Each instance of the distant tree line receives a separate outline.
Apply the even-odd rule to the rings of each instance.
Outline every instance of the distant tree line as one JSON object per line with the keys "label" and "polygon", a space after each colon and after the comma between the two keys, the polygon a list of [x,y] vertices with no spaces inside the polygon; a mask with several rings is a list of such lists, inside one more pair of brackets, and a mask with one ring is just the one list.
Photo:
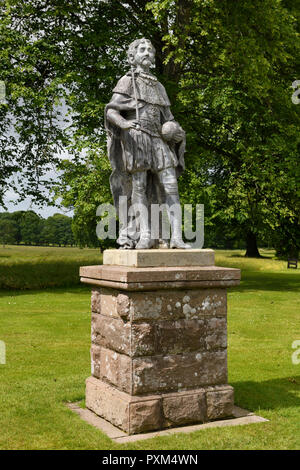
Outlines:
{"label": "distant tree line", "polygon": [[76,244],[72,230],[72,218],[62,214],[55,214],[45,219],[31,210],[27,211],[16,211],[11,213],[7,212],[0,213],[0,242],[2,245],[11,244],[39,245],[48,245],[64,246]]}

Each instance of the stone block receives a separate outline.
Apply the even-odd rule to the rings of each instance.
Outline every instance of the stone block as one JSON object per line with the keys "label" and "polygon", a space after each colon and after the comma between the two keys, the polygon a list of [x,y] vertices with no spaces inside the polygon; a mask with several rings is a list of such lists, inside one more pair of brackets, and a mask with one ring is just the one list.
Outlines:
{"label": "stone block", "polygon": [[186,353],[192,351],[204,350],[206,346],[205,341],[205,323],[204,319],[195,319],[191,320],[183,319],[177,319],[179,320],[159,322],[157,325],[157,348],[158,354],[173,354]]}
{"label": "stone block", "polygon": [[104,287],[101,291],[100,302],[100,307],[98,312],[99,314],[101,310],[101,314],[105,316],[119,318],[118,310],[117,305],[118,292],[111,289],[105,289]]}
{"label": "stone block", "polygon": [[205,389],[194,391],[188,394],[185,392],[181,392],[174,394],[162,395],[162,403],[164,419],[164,426],[168,427],[173,426],[188,425],[188,424],[205,422],[206,416],[206,410]]}
{"label": "stone block", "polygon": [[130,300],[130,315],[131,321],[145,321],[149,322],[157,320],[173,320],[182,318],[189,319],[197,319],[209,316],[213,317],[220,316],[226,316],[226,289],[204,289],[202,290],[170,290],[166,295],[166,291],[148,292],[136,292],[127,294]]}
{"label": "stone block", "polygon": [[96,329],[97,327],[97,322],[98,314],[92,313],[91,320],[91,338],[92,344],[96,343],[97,333]]}
{"label": "stone block", "polygon": [[85,401],[86,407],[95,413],[126,432],[129,432],[129,408],[130,398],[128,395],[117,390],[100,380],[91,377],[86,380],[86,392]]}
{"label": "stone block", "polygon": [[227,368],[226,351],[214,351],[212,352],[204,352],[190,353],[175,355],[157,356],[138,358],[133,359],[132,366],[132,394],[136,395],[150,393],[154,393],[186,390],[203,386],[208,385],[222,384],[227,382]]}
{"label": "stone block", "polygon": [[166,393],[166,392],[187,390],[200,387],[207,385],[214,385],[226,383],[227,377],[226,351],[198,352],[174,355],[158,356],[131,357],[102,347],[92,345],[92,366],[93,376],[101,379],[113,385],[118,389],[136,396],[151,393]]}
{"label": "stone block", "polygon": [[108,317],[101,315],[97,315],[93,329],[93,333],[94,343],[103,347],[131,357],[153,355],[155,354],[155,325],[144,323],[132,324],[129,322],[125,322],[121,319],[117,318]]}
{"label": "stone block", "polygon": [[207,391],[206,395],[207,407],[207,416],[208,420],[213,420],[222,418],[232,416],[233,412],[234,400],[234,389],[230,386],[228,386],[224,389],[218,390],[217,388],[211,391]]}
{"label": "stone block", "polygon": [[227,323],[225,318],[206,318],[206,322],[205,341],[207,350],[221,349],[227,347]]}
{"label": "stone block", "polygon": [[100,361],[101,361],[100,357],[101,349],[99,346],[92,344],[90,351],[91,361],[91,372],[92,376],[99,378],[100,376]]}
{"label": "stone block", "polygon": [[132,375],[131,371],[132,365],[132,360],[127,356],[101,347],[100,358],[101,367],[100,368],[100,378],[116,386],[120,390],[124,391],[130,394],[132,393]]}
{"label": "stone block", "polygon": [[214,251],[210,249],[193,249],[189,250],[181,249],[167,249],[124,250],[110,249],[103,252],[103,265],[129,266],[134,267],[168,267],[201,266],[214,266]]}
{"label": "stone block", "polygon": [[114,388],[110,385],[98,379],[90,377],[86,381],[86,407],[95,413],[129,434],[144,432],[152,430],[160,429],[162,425],[161,400],[160,396],[132,397],[132,396]]}
{"label": "stone block", "polygon": [[[90,376],[86,381],[86,407],[129,434],[139,433],[157,430],[163,428],[204,422],[208,419],[215,419],[229,417],[233,414],[233,388],[227,385],[205,387],[186,392],[181,392],[162,394],[155,394],[136,397],[116,389],[109,384]],[[218,412],[214,413],[210,407],[217,407]]]}
{"label": "stone block", "polygon": [[132,357],[145,356],[150,356],[156,354],[156,325],[147,323],[138,323],[136,324],[132,324],[131,329],[131,350],[130,354]]}
{"label": "stone block", "polygon": [[123,322],[121,319],[117,318],[110,317],[102,315],[97,315],[97,316],[93,330],[94,334],[94,342],[98,345],[111,350],[116,351],[122,354],[130,355],[131,347],[131,324],[127,322]]}
{"label": "stone block", "polygon": [[102,288],[101,291],[93,288],[92,297],[92,312],[101,314],[105,316],[116,318],[121,318],[125,321],[129,320],[129,316],[130,298],[127,294],[120,293],[114,289],[106,288]]}
{"label": "stone block", "polygon": [[146,322],[134,323],[124,321],[120,318],[116,317],[109,317],[97,314],[92,314],[92,325],[91,329],[92,343],[128,356],[133,357],[164,355],[173,355],[195,351],[201,352],[208,349],[208,351],[225,349],[227,345],[226,319],[221,317],[194,319],[179,319],[171,321]]}
{"label": "stone block", "polygon": [[128,321],[154,321],[158,319],[163,320],[179,318],[185,318],[196,317],[203,314],[209,305],[204,296],[200,299],[205,302],[204,307],[198,304],[200,300],[193,297],[197,297],[194,291],[170,291],[167,296],[165,291],[149,292],[129,292],[125,294],[121,294],[112,289],[102,288],[100,298],[93,302],[93,305],[96,305],[98,310],[93,311],[109,317],[121,318]]}
{"label": "stone block", "polygon": [[161,403],[161,399],[159,396],[153,400],[146,400],[130,403],[130,432],[131,434],[144,432],[161,429],[162,425]]}
{"label": "stone block", "polygon": [[101,289],[93,287],[91,293],[91,308],[92,312],[99,313],[101,309],[100,302]]}
{"label": "stone block", "polygon": [[233,268],[227,268],[215,266],[159,267],[151,267],[139,268],[124,266],[102,265],[100,266],[85,266],[80,268],[81,281],[96,287],[105,287],[123,291],[160,290],[164,289],[171,290],[174,288],[183,289],[195,288],[199,289],[215,287],[225,288],[227,286],[238,285],[240,281],[240,270]]}
{"label": "stone block", "polygon": [[116,307],[118,316],[125,320],[129,320],[130,304],[130,298],[128,295],[121,293],[119,293],[117,297]]}

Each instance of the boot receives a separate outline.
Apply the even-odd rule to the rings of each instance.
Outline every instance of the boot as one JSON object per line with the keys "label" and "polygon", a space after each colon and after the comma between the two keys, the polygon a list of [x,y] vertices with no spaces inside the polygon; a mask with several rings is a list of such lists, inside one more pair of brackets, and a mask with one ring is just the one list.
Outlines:
{"label": "boot", "polygon": [[144,235],[142,234],[140,239],[138,243],[136,244],[135,249],[149,249],[153,247],[154,243],[154,241],[148,235]]}
{"label": "boot", "polygon": [[187,249],[191,249],[191,245],[188,244],[183,241],[182,238],[172,238],[170,242],[170,248]]}
{"label": "boot", "polygon": [[161,239],[159,239],[158,242],[158,248],[161,249],[167,249],[169,248],[169,244],[167,240]]}
{"label": "boot", "polygon": [[182,220],[181,214],[181,210],[180,209],[176,215],[173,214],[175,213],[170,213],[170,222],[171,226],[172,234],[170,242],[170,248],[187,249],[191,249],[191,245],[185,243],[182,238],[182,228],[181,224]]}

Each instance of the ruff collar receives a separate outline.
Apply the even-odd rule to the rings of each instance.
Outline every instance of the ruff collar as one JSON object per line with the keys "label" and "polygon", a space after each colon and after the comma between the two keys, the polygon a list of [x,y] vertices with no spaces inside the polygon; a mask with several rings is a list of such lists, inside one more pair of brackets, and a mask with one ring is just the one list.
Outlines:
{"label": "ruff collar", "polygon": [[[149,73],[143,72],[138,72],[134,71],[134,77],[136,86],[137,96],[138,100],[141,100],[151,104],[154,104],[162,106],[170,106],[170,102],[167,95],[166,91],[164,87],[158,80],[155,76]],[[134,99],[134,93],[132,79],[132,73],[130,70],[125,76],[120,79],[117,85],[112,92],[123,94],[129,96]]]}

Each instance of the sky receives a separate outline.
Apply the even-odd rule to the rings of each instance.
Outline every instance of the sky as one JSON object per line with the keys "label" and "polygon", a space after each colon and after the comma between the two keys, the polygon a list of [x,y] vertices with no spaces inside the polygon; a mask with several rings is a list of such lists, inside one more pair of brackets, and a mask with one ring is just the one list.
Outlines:
{"label": "sky", "polygon": [[[24,201],[17,203],[19,196],[11,189],[5,193],[4,200],[5,205],[6,209],[0,206],[0,212],[13,212],[21,210],[32,210],[44,218],[48,218],[56,213],[59,213],[67,215],[71,217],[73,216],[73,211],[62,208],[58,208],[50,206],[46,206],[41,207],[33,204],[31,198],[26,198]],[[57,121],[57,125],[63,128],[66,125],[64,120],[68,113],[68,109],[64,101],[56,108],[60,113],[60,117]],[[57,172],[53,171],[49,171],[49,178],[56,180],[58,180],[59,176]],[[67,150],[58,155],[62,159],[69,159],[70,156]],[[13,127],[10,132],[13,134],[17,133]],[[0,99],[1,97],[1,86],[0,88]]]}
{"label": "sky", "polygon": [[[6,194],[6,196],[4,200],[7,208],[7,212],[13,212],[21,210],[32,210],[44,218],[48,218],[56,213],[60,213],[72,217],[74,212],[69,210],[64,209],[60,209],[55,207],[47,206],[41,207],[36,205],[32,203],[30,198],[26,198],[25,200],[20,203],[14,204],[17,199],[17,194],[10,190]],[[0,208],[0,212],[6,212],[5,208]]]}
{"label": "sky", "polygon": [[[28,197],[21,202],[18,203],[19,196],[11,189],[5,193],[4,200],[7,210],[0,206],[0,212],[13,212],[21,210],[32,210],[44,218],[48,218],[56,213],[59,213],[67,215],[71,217],[73,216],[73,211],[63,208],[59,208],[46,205],[42,207],[32,203],[31,197]],[[46,173],[48,177],[54,180],[59,180],[59,173],[53,170]],[[64,153],[64,158],[68,158],[68,154]],[[60,202],[58,199],[58,203]]]}

